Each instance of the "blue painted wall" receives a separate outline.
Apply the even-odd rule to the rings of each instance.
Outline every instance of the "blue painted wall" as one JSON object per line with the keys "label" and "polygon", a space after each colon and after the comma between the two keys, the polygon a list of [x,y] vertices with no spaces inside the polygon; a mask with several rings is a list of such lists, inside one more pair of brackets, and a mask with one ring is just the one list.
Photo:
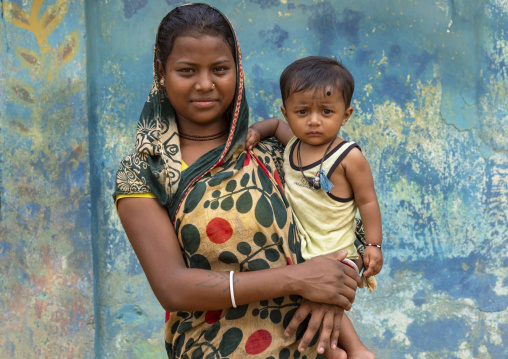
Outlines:
{"label": "blue painted wall", "polygon": [[[359,143],[371,164],[383,216],[385,265],[378,279],[381,288],[372,294],[360,291],[350,315],[362,339],[381,358],[508,358],[508,269],[506,249],[508,202],[508,77],[508,3],[504,0],[372,1],[254,0],[232,1],[206,1],[227,13],[236,28],[242,49],[251,122],[273,116],[281,118],[278,79],[281,71],[296,58],[315,54],[340,58],[355,76],[354,114],[341,135]],[[164,314],[152,293],[119,223],[111,197],[117,163],[133,148],[135,127],[152,82],[152,52],[156,29],[163,14],[184,1],[113,0],[107,1],[46,1],[13,1],[28,13],[34,4],[41,3],[41,14],[53,4],[68,4],[62,21],[47,38],[50,50],[33,33],[14,24],[6,16],[6,1],[0,23],[1,81],[0,90],[1,132],[1,232],[0,249],[2,325],[0,329],[0,356],[26,358],[36,349],[52,358],[64,349],[68,356],[111,358],[163,357],[162,329]],[[66,61],[48,60],[30,69],[31,56],[57,56],[58,47],[72,31],[78,31]],[[20,53],[19,46],[33,50]]]}
{"label": "blue painted wall", "polygon": [[90,211],[89,154],[86,78],[84,1],[0,1],[0,116],[1,120],[0,141],[0,220],[0,358],[51,358],[94,357],[94,328],[92,258],[90,232],[92,215]]}

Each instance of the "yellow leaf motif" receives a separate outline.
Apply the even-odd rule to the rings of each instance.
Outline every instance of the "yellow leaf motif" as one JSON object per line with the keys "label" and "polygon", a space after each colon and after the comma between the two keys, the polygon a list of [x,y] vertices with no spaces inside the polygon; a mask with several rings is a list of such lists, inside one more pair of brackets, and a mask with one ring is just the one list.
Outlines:
{"label": "yellow leaf motif", "polygon": [[41,65],[41,59],[39,54],[34,51],[30,49],[19,46],[15,48],[16,55],[20,61],[23,66],[30,71],[38,75]]}
{"label": "yellow leaf motif", "polygon": [[70,62],[75,57],[79,50],[80,46],[80,40],[79,31],[75,30],[68,34],[59,46],[57,50],[57,58],[62,64],[66,64]]}
{"label": "yellow leaf motif", "polygon": [[53,5],[49,6],[46,11],[41,17],[39,22],[41,26],[45,29],[46,36],[49,36],[58,26],[65,16],[68,10],[67,0],[57,0]]}
{"label": "yellow leaf motif", "polygon": [[22,8],[15,4],[10,2],[4,2],[3,5],[3,10],[5,19],[13,25],[24,29],[31,30],[32,28],[29,20],[29,16]]}
{"label": "yellow leaf motif", "polygon": [[7,78],[2,81],[5,85],[6,94],[8,99],[19,104],[27,107],[31,107],[34,102],[34,89],[30,85],[23,81],[18,79],[12,78]]}

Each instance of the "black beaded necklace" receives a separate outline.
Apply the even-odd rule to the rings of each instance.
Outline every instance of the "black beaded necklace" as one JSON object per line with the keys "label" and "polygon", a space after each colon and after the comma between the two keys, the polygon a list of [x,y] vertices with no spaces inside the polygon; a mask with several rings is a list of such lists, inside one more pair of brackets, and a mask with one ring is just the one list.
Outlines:
{"label": "black beaded necklace", "polygon": [[321,160],[319,169],[317,173],[316,174],[315,178],[310,178],[306,177],[303,171],[301,160],[300,148],[301,144],[301,140],[299,140],[297,147],[297,161],[300,171],[301,172],[304,179],[308,182],[309,186],[313,187],[316,189],[321,189],[320,178],[319,174],[320,174],[324,160],[328,152],[335,141],[335,137],[330,143],[327,148]]}
{"label": "black beaded necklace", "polygon": [[225,130],[221,132],[216,134],[203,136],[187,134],[180,131],[179,133],[179,137],[185,139],[193,141],[208,141],[220,138],[227,134],[230,130],[226,128]]}

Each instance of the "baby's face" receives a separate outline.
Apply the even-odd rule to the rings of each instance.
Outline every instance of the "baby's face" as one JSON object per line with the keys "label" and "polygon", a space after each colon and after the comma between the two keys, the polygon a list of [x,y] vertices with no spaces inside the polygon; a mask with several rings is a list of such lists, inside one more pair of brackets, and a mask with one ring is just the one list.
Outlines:
{"label": "baby's face", "polygon": [[285,117],[295,136],[299,138],[302,142],[315,146],[324,146],[329,144],[336,136],[341,127],[347,122],[353,111],[352,107],[346,107],[344,101],[342,93],[337,89],[329,87],[323,91],[311,89],[303,92],[292,93],[286,100],[285,105],[281,109]]}

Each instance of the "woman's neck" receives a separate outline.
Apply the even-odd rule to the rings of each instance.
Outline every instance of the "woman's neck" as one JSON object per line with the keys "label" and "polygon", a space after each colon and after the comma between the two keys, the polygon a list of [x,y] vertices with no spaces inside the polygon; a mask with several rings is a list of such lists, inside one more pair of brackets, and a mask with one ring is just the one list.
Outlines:
{"label": "woman's neck", "polygon": [[176,120],[178,126],[179,132],[196,136],[212,136],[225,131],[225,130],[229,129],[229,122],[226,116],[224,114],[223,118],[208,122],[209,123],[197,123],[186,119],[177,115]]}
{"label": "woman's neck", "polygon": [[190,165],[203,155],[217,147],[223,145],[227,140],[229,132],[229,125],[225,117],[223,121],[217,121],[207,124],[197,124],[187,120],[177,117],[177,122],[180,135],[180,147],[183,161],[188,165]]}

